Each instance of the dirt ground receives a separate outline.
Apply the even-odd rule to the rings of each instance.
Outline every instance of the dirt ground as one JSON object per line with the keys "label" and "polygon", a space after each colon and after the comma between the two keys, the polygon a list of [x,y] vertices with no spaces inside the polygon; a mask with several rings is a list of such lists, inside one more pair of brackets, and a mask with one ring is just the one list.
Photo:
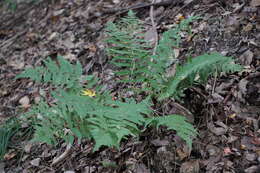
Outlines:
{"label": "dirt ground", "polygon": [[[189,173],[201,173],[205,172],[214,173],[260,173],[260,167],[260,71],[260,0],[172,0],[168,1],[155,1],[153,12],[159,35],[173,24],[177,22],[181,16],[187,18],[195,14],[202,18],[192,24],[192,37],[184,38],[179,53],[179,58],[183,59],[189,56],[195,56],[216,51],[224,55],[231,56],[245,68],[239,73],[210,78],[206,85],[194,87],[185,91],[186,95],[183,103],[169,102],[164,108],[166,112],[185,112],[190,111],[196,128],[199,134],[193,143],[191,152],[182,140],[173,132],[162,129],[157,130],[151,129],[144,131],[139,140],[131,138],[122,142],[120,150],[105,147],[93,153],[93,141],[86,141],[67,150],[65,144],[61,143],[55,147],[44,144],[34,144],[29,142],[30,136],[12,139],[12,146],[0,164],[0,173],[62,172],[71,173],[75,172],[90,173],[170,173],[174,172]],[[20,115],[29,108],[24,109],[22,100],[29,100],[29,104],[33,104],[38,95],[40,86],[26,79],[16,81],[14,77],[28,67],[40,65],[42,60],[49,56],[53,57],[60,55],[71,61],[79,60],[83,65],[85,74],[95,73],[114,90],[118,88],[110,75],[112,70],[104,50],[104,26],[109,21],[114,21],[126,15],[127,10],[132,9],[136,12],[138,17],[146,24],[147,28],[151,27],[150,13],[151,7],[149,0],[75,0],[59,0],[55,1],[44,0],[34,3],[20,2],[14,11],[8,10],[5,4],[0,0],[0,123],[11,117]],[[70,151],[63,159],[55,164],[51,163],[66,151]]]}

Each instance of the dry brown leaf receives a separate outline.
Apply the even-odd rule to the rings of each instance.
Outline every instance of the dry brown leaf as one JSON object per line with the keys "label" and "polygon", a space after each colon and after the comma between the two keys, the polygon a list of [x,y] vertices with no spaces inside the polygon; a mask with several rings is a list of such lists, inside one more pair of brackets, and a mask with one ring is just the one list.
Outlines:
{"label": "dry brown leaf", "polygon": [[168,140],[164,140],[157,139],[153,140],[151,142],[154,146],[158,147],[165,146],[169,145],[169,141]]}
{"label": "dry brown leaf", "polygon": [[6,160],[10,160],[16,156],[16,152],[12,151],[9,152],[4,155],[4,159]]}
{"label": "dry brown leaf", "polygon": [[186,158],[190,155],[190,153],[185,151],[180,148],[176,148],[178,149],[176,151],[178,155],[180,160],[182,160]]}
{"label": "dry brown leaf", "polygon": [[250,2],[250,6],[255,7],[260,6],[260,0],[253,0]]}
{"label": "dry brown leaf", "polygon": [[30,162],[31,165],[38,167],[40,163],[41,159],[40,158],[37,158],[32,160]]}
{"label": "dry brown leaf", "polygon": [[199,160],[192,160],[190,161],[185,162],[181,165],[180,169],[180,173],[199,173],[200,171],[200,169]]}

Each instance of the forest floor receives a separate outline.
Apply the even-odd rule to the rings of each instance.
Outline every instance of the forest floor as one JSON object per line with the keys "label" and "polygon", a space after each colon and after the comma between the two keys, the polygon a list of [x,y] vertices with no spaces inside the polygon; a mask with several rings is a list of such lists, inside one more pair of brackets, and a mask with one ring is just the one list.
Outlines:
{"label": "forest floor", "polygon": [[[192,23],[192,38],[183,38],[182,46],[178,50],[179,59],[183,59],[187,56],[195,56],[215,51],[227,56],[231,56],[245,68],[239,73],[210,78],[205,86],[196,86],[185,91],[186,95],[181,103],[169,102],[165,107],[167,112],[182,113],[191,112],[194,120],[194,125],[200,134],[193,140],[193,147],[191,151],[173,132],[162,129],[145,131],[137,141],[131,138],[122,142],[119,150],[104,147],[98,151],[92,152],[94,142],[86,141],[79,145],[73,146],[68,155],[55,165],[50,164],[66,150],[66,146],[63,142],[54,147],[41,143],[30,143],[30,137],[16,138],[11,140],[11,146],[0,164],[0,173],[61,172],[71,173],[76,172],[89,173],[102,172],[121,173],[170,173],[174,172],[193,173],[212,172],[235,173],[256,173],[260,172],[260,52],[260,0],[255,0],[174,0],[169,3],[154,6],[153,14],[159,35],[164,31],[183,17],[187,18],[196,14],[202,18]],[[137,4],[149,4],[150,0],[79,0],[75,1],[61,0],[54,1],[44,0],[37,3],[20,3],[14,11],[8,10],[1,0],[0,3],[0,120],[0,124],[10,117],[19,116],[26,111],[39,95],[39,86],[26,79],[16,81],[14,77],[28,67],[40,65],[41,61],[49,56],[54,57],[61,55],[71,61],[79,60],[83,65],[85,74],[95,74],[105,81],[110,81],[111,86],[116,91],[118,87],[110,76],[112,69],[104,50],[104,26],[109,21],[114,21],[126,15],[125,10],[119,9],[130,9]],[[151,6],[141,7],[133,9],[139,18],[146,24],[147,28],[151,27],[150,12]],[[22,128],[26,129],[26,125]]]}

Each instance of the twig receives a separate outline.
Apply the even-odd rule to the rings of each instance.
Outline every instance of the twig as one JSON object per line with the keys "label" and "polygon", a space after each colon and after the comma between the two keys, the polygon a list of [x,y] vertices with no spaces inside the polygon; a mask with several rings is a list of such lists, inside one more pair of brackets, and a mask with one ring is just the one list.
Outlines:
{"label": "twig", "polygon": [[72,145],[70,144],[69,143],[66,147],[66,150],[63,152],[65,153],[63,153],[59,156],[55,158],[54,159],[51,165],[53,166],[57,164],[62,161],[68,156],[72,149]]}
{"label": "twig", "polygon": [[[155,34],[155,41],[153,51],[153,55],[155,55],[158,43],[158,33],[156,27],[156,25],[154,21],[154,5],[151,5],[150,8],[150,16],[152,27],[152,29]],[[153,4],[155,4],[155,0],[153,0],[152,3]],[[153,60],[152,58],[151,61]]]}

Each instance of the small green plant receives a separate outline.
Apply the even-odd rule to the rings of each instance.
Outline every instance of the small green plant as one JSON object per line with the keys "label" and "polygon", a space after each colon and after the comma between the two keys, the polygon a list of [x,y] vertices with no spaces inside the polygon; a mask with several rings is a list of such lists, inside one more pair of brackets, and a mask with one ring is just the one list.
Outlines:
{"label": "small green plant", "polygon": [[[29,68],[16,77],[19,78],[30,78],[38,82],[47,83],[51,85],[53,89],[50,94],[56,100],[50,103],[42,97],[43,100],[26,113],[26,117],[32,117],[35,130],[34,141],[41,141],[50,144],[57,144],[57,139],[63,139],[68,142],[73,143],[76,137],[79,142],[84,138],[94,139],[95,143],[94,151],[98,149],[102,146],[114,147],[118,148],[121,140],[129,136],[134,136],[138,137],[141,131],[140,128],[146,124],[154,123],[153,118],[145,118],[144,116],[148,117],[152,114],[152,110],[150,108],[150,100],[148,98],[137,104],[133,99],[128,99],[124,102],[117,100],[112,100],[108,92],[101,92],[102,86],[98,86],[98,80],[91,76],[82,76],[82,68],[79,62],[75,65],[71,64],[59,56],[55,62],[50,59],[47,59],[42,67]],[[176,128],[177,133],[181,130],[186,129],[183,134],[191,147],[191,139],[190,137],[196,134],[195,130],[190,128],[190,125],[181,116],[175,115],[175,116],[183,125],[182,129]],[[163,120],[160,124],[164,124]],[[173,121],[171,125],[175,125]]]}
{"label": "small green plant", "polygon": [[4,156],[7,151],[10,140],[13,135],[17,132],[20,127],[20,123],[16,119],[12,118],[5,122],[5,124],[0,126],[0,160],[2,160]]}
{"label": "small green plant", "polygon": [[[173,48],[179,48],[181,40],[181,32],[190,30],[189,25],[194,20],[199,19],[199,17],[194,16],[184,20],[174,28],[163,33],[156,50],[156,54],[152,55],[151,47],[144,41],[142,32],[144,32],[141,22],[135,17],[134,13],[130,11],[127,17],[116,23],[108,23],[106,30],[107,36],[106,42],[110,45],[107,49],[108,54],[112,57],[112,63],[118,67],[119,69],[116,74],[122,78],[121,82],[126,82],[131,83],[134,88],[137,83],[147,84],[140,91],[147,91],[148,95],[152,96],[161,101],[171,97],[178,99],[182,96],[185,89],[190,87],[195,83],[204,83],[210,75],[216,71],[221,72],[235,72],[241,70],[241,66],[233,63],[232,58],[223,56],[217,53],[206,54],[191,59],[183,65],[179,64],[178,60],[174,55]],[[173,63],[177,63],[176,73],[172,76],[168,76],[166,72],[169,67]]]}

